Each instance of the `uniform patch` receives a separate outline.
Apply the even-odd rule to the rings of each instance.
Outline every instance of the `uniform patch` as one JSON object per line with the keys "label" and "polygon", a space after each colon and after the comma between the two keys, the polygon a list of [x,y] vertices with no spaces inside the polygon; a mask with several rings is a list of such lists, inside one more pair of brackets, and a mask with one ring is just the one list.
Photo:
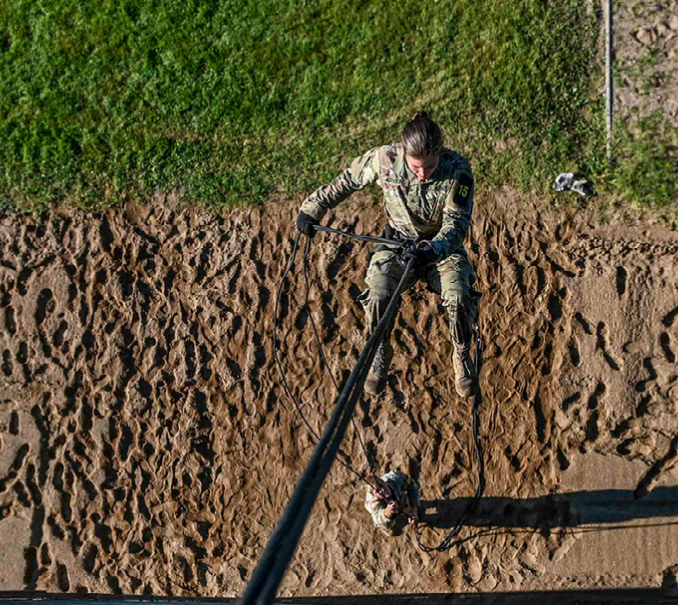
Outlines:
{"label": "uniform patch", "polygon": [[471,176],[467,174],[461,174],[458,180],[458,186],[453,199],[455,205],[461,208],[466,208],[468,204],[473,187],[473,180]]}

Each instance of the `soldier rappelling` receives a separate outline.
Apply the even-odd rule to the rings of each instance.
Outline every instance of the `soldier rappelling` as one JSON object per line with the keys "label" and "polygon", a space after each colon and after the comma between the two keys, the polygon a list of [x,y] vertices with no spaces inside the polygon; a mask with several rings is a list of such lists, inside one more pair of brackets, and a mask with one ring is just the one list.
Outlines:
{"label": "soldier rappelling", "polygon": [[[403,242],[406,250],[401,254],[402,247],[382,244],[375,249],[367,269],[366,280],[368,289],[358,297],[367,315],[370,332],[378,324],[405,270],[402,263],[414,258],[416,271],[407,284],[408,289],[419,279],[425,280],[431,289],[440,295],[447,310],[453,344],[452,360],[455,373],[455,387],[461,397],[470,397],[476,393],[477,378],[470,352],[472,327],[477,314],[477,294],[473,289],[475,275],[463,244],[470,222],[473,207],[474,183],[469,161],[457,152],[443,147],[441,128],[423,111],[418,111],[405,126],[401,142],[372,149],[358,158],[332,182],[316,190],[302,203],[297,220],[297,228],[311,238],[315,233],[314,226],[319,224],[328,210],[335,207],[353,193],[375,182],[382,188],[388,224],[384,235],[390,239]],[[387,333],[377,351],[365,384],[365,391],[376,395],[384,390],[393,351],[389,337],[395,320],[392,320]]]}

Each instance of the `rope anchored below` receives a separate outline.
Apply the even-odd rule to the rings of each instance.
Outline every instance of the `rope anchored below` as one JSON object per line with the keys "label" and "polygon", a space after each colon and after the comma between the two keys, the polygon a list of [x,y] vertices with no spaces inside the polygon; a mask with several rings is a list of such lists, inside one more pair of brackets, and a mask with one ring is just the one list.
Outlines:
{"label": "rope anchored below", "polygon": [[[318,443],[307,467],[299,481],[277,526],[270,538],[241,600],[241,605],[266,605],[272,602],[299,540],[323,482],[330,469],[362,391],[364,383],[378,347],[386,333],[389,322],[398,307],[399,300],[413,268],[414,261],[410,261],[407,266],[386,311],[368,340],[355,367],[336,400],[333,412],[326,428]],[[299,241],[299,235],[293,248],[296,253]]]}
{"label": "rope anchored below", "polygon": [[[307,420],[288,383],[278,355],[278,315],[283,285],[294,264],[301,236],[300,232],[294,243],[289,265],[284,272],[275,302],[274,341],[273,353],[282,378],[284,390],[293,402],[304,423],[317,442],[314,452],[292,495],[278,524],[268,541],[240,602],[241,605],[268,605],[272,602],[295,550],[318,494],[335,458],[341,452],[346,460],[339,458],[340,462],[359,479],[379,491],[379,481],[374,470],[375,465],[368,453],[356,426],[356,431],[373,477],[372,483],[351,466],[349,456],[340,451],[340,446],[364,386],[368,374],[378,349],[388,332],[389,324],[397,310],[402,293],[414,270],[415,258],[409,258],[392,298],[360,355],[354,368],[335,401],[331,416],[323,434],[319,436]],[[417,526],[417,541],[424,551],[443,551],[451,547],[453,538],[459,533],[465,520],[475,507],[482,494],[485,482],[482,455],[478,435],[478,411],[481,401],[481,395],[478,389],[473,406],[473,435],[478,462],[479,482],[474,498],[454,528],[438,546],[428,546],[422,543],[423,525]],[[317,225],[314,229],[363,241],[398,246],[401,250],[414,243],[369,236],[361,236]],[[311,316],[311,323],[319,348],[322,361],[330,373],[334,385],[338,388],[324,353],[315,323]],[[310,238],[304,254],[304,277],[306,285],[305,304],[308,308],[309,287],[307,264],[310,248]],[[476,327],[476,375],[479,375],[480,343]]]}

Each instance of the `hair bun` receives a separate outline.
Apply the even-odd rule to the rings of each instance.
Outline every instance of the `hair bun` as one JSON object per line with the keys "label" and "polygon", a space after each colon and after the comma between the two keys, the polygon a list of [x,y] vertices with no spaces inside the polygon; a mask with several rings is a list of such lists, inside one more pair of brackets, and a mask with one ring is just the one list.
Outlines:
{"label": "hair bun", "polygon": [[414,113],[411,119],[413,121],[421,121],[425,120],[430,119],[430,118],[427,112],[422,110],[423,111],[418,111]]}

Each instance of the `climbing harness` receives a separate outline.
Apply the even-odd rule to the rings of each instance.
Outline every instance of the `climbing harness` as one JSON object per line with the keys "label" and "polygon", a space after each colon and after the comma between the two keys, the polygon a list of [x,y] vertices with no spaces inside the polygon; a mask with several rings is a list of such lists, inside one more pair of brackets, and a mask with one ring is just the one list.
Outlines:
{"label": "climbing harness", "polygon": [[[282,378],[284,391],[292,401],[304,424],[317,442],[314,452],[262,554],[240,601],[241,605],[268,605],[272,602],[295,550],[318,494],[335,458],[340,454],[339,461],[359,479],[378,491],[379,482],[375,472],[376,464],[369,454],[354,422],[354,427],[369,466],[374,484],[352,467],[349,456],[339,448],[353,414],[378,348],[385,336],[390,322],[397,309],[399,301],[408,279],[414,270],[414,259],[410,259],[404,268],[404,272],[386,309],[363,349],[353,370],[340,391],[324,352],[319,334],[311,313],[308,314],[323,363],[329,372],[333,383],[339,393],[326,428],[321,436],[312,428],[289,385],[278,354],[279,311],[283,285],[294,266],[301,236],[300,232],[294,242],[289,264],[283,274],[274,305],[273,355]],[[478,408],[481,400],[479,389],[474,402],[473,432],[479,470],[479,481],[475,496],[455,527],[438,546],[432,547],[422,544],[421,531],[417,526],[417,541],[425,551],[442,551],[450,547],[452,539],[459,533],[465,519],[475,506],[482,493],[484,486],[482,455],[478,437]],[[363,241],[390,245],[402,248],[411,243],[380,237],[357,235],[315,224],[314,229]],[[303,263],[304,280],[306,285],[305,306],[309,304],[309,281],[307,267],[311,243],[310,237],[306,244]],[[480,345],[476,326],[476,371],[479,370]]]}

